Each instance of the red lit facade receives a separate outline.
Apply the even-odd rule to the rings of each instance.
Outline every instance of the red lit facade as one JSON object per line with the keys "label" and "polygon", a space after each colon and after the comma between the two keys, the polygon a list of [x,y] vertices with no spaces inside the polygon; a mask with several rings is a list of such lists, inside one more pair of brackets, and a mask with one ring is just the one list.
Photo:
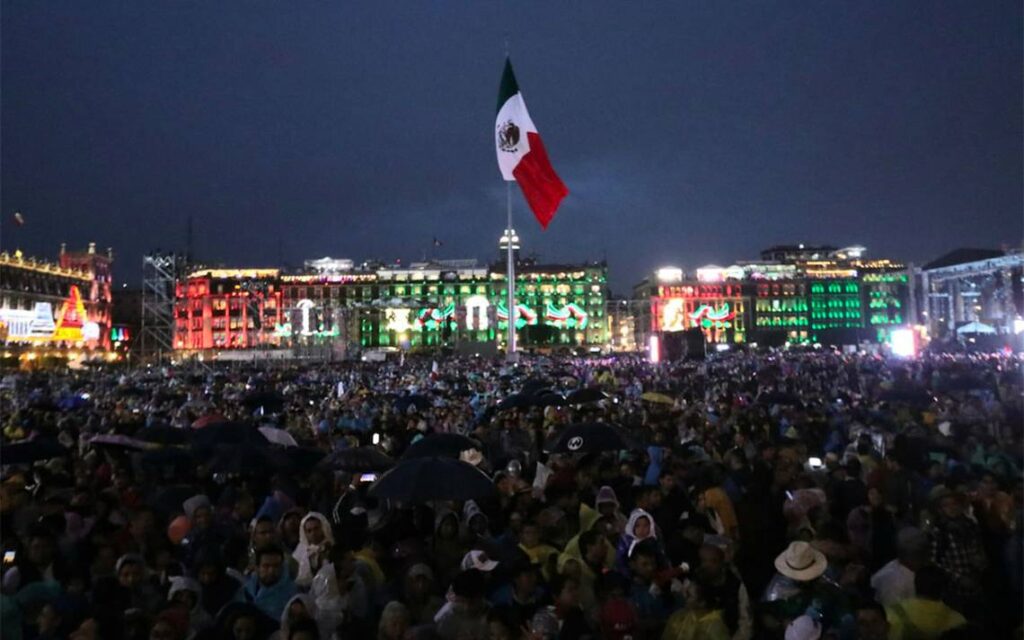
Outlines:
{"label": "red lit facade", "polygon": [[274,334],[275,326],[283,322],[282,294],[276,270],[233,271],[229,274],[219,274],[217,269],[193,274],[176,285],[175,322],[175,348],[185,350],[220,349],[242,349],[277,345],[278,339]]}

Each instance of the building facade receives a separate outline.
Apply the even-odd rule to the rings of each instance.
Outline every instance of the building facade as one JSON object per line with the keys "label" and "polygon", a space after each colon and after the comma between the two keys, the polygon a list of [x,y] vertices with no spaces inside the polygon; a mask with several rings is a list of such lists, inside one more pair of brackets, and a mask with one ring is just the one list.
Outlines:
{"label": "building facade", "polygon": [[[194,269],[176,288],[175,350],[191,353],[243,349],[289,349],[296,353],[343,355],[358,349],[428,349],[445,348],[484,352],[504,348],[509,313],[505,301],[507,276],[502,265],[484,266],[473,260],[438,260],[401,266],[363,263],[326,258],[308,261],[300,273],[286,273],[277,269]],[[605,316],[607,268],[603,263],[576,265],[541,265],[524,260],[517,266],[515,323],[521,348],[590,347],[604,345],[608,337]]]}
{"label": "building facade", "polygon": [[755,343],[775,346],[812,343],[845,344],[885,340],[891,327],[906,324],[910,293],[906,266],[889,260],[866,260],[864,247],[837,248],[796,246],[772,247],[762,253],[762,260],[737,263],[729,267],[707,266],[686,275],[681,268],[661,268],[634,288],[634,299],[643,302],[638,309],[636,343],[641,345],[692,329],[700,329],[707,343],[722,345]]}
{"label": "building facade", "polygon": [[1019,250],[1009,251],[958,249],[914,270],[915,279],[914,286],[917,303],[913,311],[916,321],[927,327],[933,336],[944,337],[953,336],[966,325],[977,323],[983,331],[999,335],[1012,335],[1024,332],[1024,254]]}
{"label": "building facade", "polygon": [[58,263],[53,263],[26,257],[18,250],[12,254],[0,253],[0,340],[8,347],[59,356],[75,353],[79,350],[90,351],[111,349],[112,312],[111,274],[112,253],[101,254],[96,252],[95,244],[90,244],[86,251],[69,253],[62,246]]}

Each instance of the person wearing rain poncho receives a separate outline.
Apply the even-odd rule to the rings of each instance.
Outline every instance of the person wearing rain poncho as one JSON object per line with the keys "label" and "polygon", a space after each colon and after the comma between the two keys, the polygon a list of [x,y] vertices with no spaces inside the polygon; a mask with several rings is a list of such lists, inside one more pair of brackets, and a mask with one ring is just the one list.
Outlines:
{"label": "person wearing rain poncho", "polygon": [[[357,570],[357,561],[353,552],[334,548],[329,562],[325,562],[318,571],[313,580],[310,594],[317,609],[317,619],[322,627],[333,631],[343,624],[347,634],[358,635],[366,629],[362,627],[369,612],[369,597],[367,588],[365,583]],[[322,635],[322,638],[330,638],[334,635]]]}
{"label": "person wearing rain poncho", "polygon": [[645,510],[637,508],[633,510],[625,526],[616,549],[616,570],[626,576],[630,576],[629,561],[631,549],[637,544],[648,539],[653,541],[658,551],[658,565],[665,564],[665,556],[657,539],[656,526],[653,516]]}
{"label": "person wearing rain poncho", "polygon": [[461,541],[459,537],[460,522],[457,514],[449,509],[442,509],[436,514],[433,541],[433,556],[441,584],[449,584],[451,580],[460,569],[460,564],[468,548]]}
{"label": "person wearing rain poncho", "polygon": [[330,524],[325,516],[316,512],[310,512],[300,521],[299,542],[292,555],[298,564],[298,571],[295,582],[297,587],[301,590],[308,590],[312,583],[313,578],[322,566],[329,562],[330,551],[334,544],[334,537]]}
{"label": "person wearing rain poncho", "polygon": [[190,633],[189,638],[193,637],[198,632],[212,625],[214,619],[202,608],[201,597],[202,590],[199,583],[194,579],[182,576],[178,576],[170,578],[170,588],[168,592],[168,600],[182,608],[188,615]]}
{"label": "person wearing rain poncho", "polygon": [[287,603],[280,617],[280,626],[278,631],[271,635],[270,640],[288,640],[293,627],[304,621],[309,621],[316,624],[321,640],[328,640],[333,637],[334,629],[329,625],[332,621],[329,616],[321,615],[312,595],[308,594],[295,594]]}

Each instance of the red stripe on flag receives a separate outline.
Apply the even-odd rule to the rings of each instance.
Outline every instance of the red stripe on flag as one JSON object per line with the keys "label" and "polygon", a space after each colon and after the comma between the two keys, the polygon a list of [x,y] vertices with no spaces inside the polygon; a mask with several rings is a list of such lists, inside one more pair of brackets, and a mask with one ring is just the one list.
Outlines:
{"label": "red stripe on flag", "polygon": [[545,229],[553,218],[562,199],[570,193],[552,167],[545,148],[538,133],[528,132],[529,152],[520,160],[513,173],[530,207],[541,226]]}

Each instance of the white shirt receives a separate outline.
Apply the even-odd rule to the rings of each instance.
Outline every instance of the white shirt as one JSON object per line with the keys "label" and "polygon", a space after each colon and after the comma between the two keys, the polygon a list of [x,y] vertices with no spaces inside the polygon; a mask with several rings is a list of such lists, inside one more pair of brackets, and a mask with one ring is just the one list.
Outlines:
{"label": "white shirt", "polygon": [[875,600],[884,606],[888,606],[905,599],[915,597],[916,593],[914,582],[915,573],[895,559],[885,565],[871,577],[870,583],[875,592]]}

